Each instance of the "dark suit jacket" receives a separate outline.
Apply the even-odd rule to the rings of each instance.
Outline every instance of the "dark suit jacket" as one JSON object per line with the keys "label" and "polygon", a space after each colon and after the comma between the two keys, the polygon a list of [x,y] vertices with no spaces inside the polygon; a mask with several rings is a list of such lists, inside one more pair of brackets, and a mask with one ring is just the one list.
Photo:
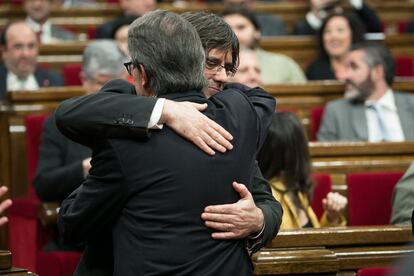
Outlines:
{"label": "dark suit jacket", "polygon": [[[146,128],[150,115],[155,104],[155,99],[147,97],[137,97],[133,85],[130,86],[126,89],[122,87],[123,82],[117,83],[108,86],[104,86],[100,92],[93,94],[70,99],[62,102],[56,110],[57,124],[62,133],[74,141],[86,145],[94,145],[95,141],[104,138],[139,138],[148,137],[149,133]],[[252,194],[256,205],[263,210],[266,228],[260,240],[252,250],[255,251],[267,244],[275,237],[278,232],[281,222],[282,210],[280,204],[276,201],[272,195],[268,181],[263,177],[258,167],[254,174],[254,184]],[[261,112],[261,107],[257,105],[257,111]],[[227,87],[233,87],[228,85],[224,91],[225,93]],[[118,88],[114,85],[120,85]]]}
{"label": "dark suit jacket", "polygon": [[[36,79],[39,86],[40,87],[44,87],[63,86],[63,78],[58,74],[54,72],[46,70],[39,68],[37,68],[34,73],[34,75]],[[7,70],[4,64],[0,64],[0,101],[4,100],[8,97],[6,95],[7,93]]]}
{"label": "dark suit jacket", "polygon": [[[150,140],[145,141],[121,139],[102,140],[93,147],[92,170],[83,185],[64,201],[61,207],[59,225],[63,236],[68,240],[76,242],[91,239],[103,229],[113,227],[114,263],[114,275],[252,275],[252,266],[243,240],[216,240],[211,238],[211,230],[206,227],[200,217],[205,206],[213,204],[221,204],[238,201],[238,197],[230,183],[235,180],[245,184],[251,191],[256,152],[266,136],[274,109],[274,99],[259,88],[247,90],[243,94],[238,87],[218,94],[206,101],[201,91],[169,94],[165,95],[167,98],[179,101],[191,101],[209,104],[205,113],[231,132],[235,138],[233,141],[234,149],[224,154],[218,154],[213,157],[206,155],[188,141],[167,128],[162,131],[154,132]],[[256,110],[252,103],[261,106],[261,110]]]}
{"label": "dark suit jacket", "polygon": [[[361,9],[357,9],[353,8],[352,11],[361,21],[365,26],[367,32],[373,33],[378,32],[382,32],[382,26],[381,21],[374,10],[364,3]],[[315,34],[318,30],[313,29],[306,19],[303,20],[294,25],[293,33],[299,35],[311,35]]]}
{"label": "dark suit jacket", "polygon": [[306,76],[308,80],[335,80],[336,78],[335,74],[330,63],[329,59],[318,57],[318,58],[314,60],[310,63],[306,69]]}
{"label": "dark suit jacket", "polygon": [[39,158],[35,177],[33,181],[33,185],[40,200],[45,201],[62,201],[74,191],[84,180],[82,164],[82,160],[91,156],[91,149],[73,142],[61,134],[58,130],[55,124],[54,117],[50,117],[45,122],[39,154]]}

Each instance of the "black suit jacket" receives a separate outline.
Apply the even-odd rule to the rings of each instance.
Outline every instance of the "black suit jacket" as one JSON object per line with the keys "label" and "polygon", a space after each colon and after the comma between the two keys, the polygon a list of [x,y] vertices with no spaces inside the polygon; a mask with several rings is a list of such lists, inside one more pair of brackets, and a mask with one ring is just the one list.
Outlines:
{"label": "black suit jacket", "polygon": [[[54,72],[46,70],[39,68],[37,68],[34,73],[34,75],[39,86],[39,87],[58,86],[63,86],[63,78],[58,74]],[[4,64],[0,64],[0,101],[4,100],[8,97],[6,97],[7,91],[7,70]]]}
{"label": "black suit jacket", "polygon": [[[150,133],[146,128],[152,111],[155,105],[156,99],[148,97],[137,97],[133,85],[124,86],[124,82],[111,82],[111,85],[106,85],[97,93],[74,98],[66,100],[60,104],[56,111],[57,123],[59,130],[66,136],[78,143],[91,146],[98,140],[105,138],[148,138]],[[278,232],[281,223],[282,211],[280,204],[276,201],[272,195],[268,181],[263,177],[257,165],[254,175],[254,184],[252,192],[255,203],[264,213],[265,227],[264,232],[256,246],[251,250],[255,251],[267,244],[275,237]],[[257,112],[262,112],[262,107],[258,104],[254,106]],[[241,86],[227,85],[223,92],[228,88],[241,88]]]}
{"label": "black suit jacket", "polygon": [[[243,240],[216,240],[211,238],[211,230],[206,227],[200,217],[205,206],[213,204],[221,204],[238,201],[238,195],[231,186],[233,179],[245,184],[251,191],[256,152],[265,138],[274,111],[274,98],[258,88],[242,92],[238,89],[229,89],[206,100],[201,92],[194,92],[167,94],[167,98],[180,101],[208,102],[206,114],[232,133],[234,149],[224,154],[217,154],[213,157],[206,155],[188,141],[167,128],[162,131],[154,132],[150,140],[145,141],[121,139],[102,140],[93,147],[92,170],[83,185],[64,201],[61,207],[59,225],[63,236],[70,241],[77,242],[94,238],[101,230],[113,227],[114,263],[114,275],[252,275],[252,266]],[[254,107],[252,101],[262,109]]]}
{"label": "black suit jacket", "polygon": [[42,142],[40,147],[38,164],[35,177],[33,181],[33,185],[40,200],[45,201],[62,201],[74,191],[83,182],[84,178],[83,173],[82,160],[91,156],[91,150],[84,146],[73,142],[61,134],[56,127],[54,117],[50,117],[45,121],[43,129]]}

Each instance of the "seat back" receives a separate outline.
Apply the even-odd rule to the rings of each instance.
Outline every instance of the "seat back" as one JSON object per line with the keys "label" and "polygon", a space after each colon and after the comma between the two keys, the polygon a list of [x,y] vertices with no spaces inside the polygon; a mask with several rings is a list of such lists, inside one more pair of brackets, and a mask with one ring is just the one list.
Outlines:
{"label": "seat back", "polygon": [[64,65],[63,70],[64,85],[67,86],[75,86],[82,85],[81,78],[80,79],[81,65],[79,64],[66,64],[68,65]]}
{"label": "seat back", "polygon": [[358,276],[385,276],[396,275],[394,274],[399,271],[398,270],[396,267],[376,267],[374,268],[363,268],[358,270],[357,275]]}
{"label": "seat back", "polygon": [[312,208],[319,219],[321,218],[324,212],[322,201],[332,189],[332,183],[331,178],[329,174],[313,174],[312,176],[315,184],[311,203]]}
{"label": "seat back", "polygon": [[401,77],[410,77],[414,76],[414,57],[408,56],[397,56],[395,59],[396,66],[396,70],[395,75]]}
{"label": "seat back", "polygon": [[39,149],[42,137],[44,121],[50,116],[46,114],[37,114],[35,115],[26,115],[24,121],[26,129],[26,135],[27,157],[28,179],[29,186],[28,191],[29,198],[37,198],[34,190],[32,186],[32,182],[36,172],[37,167],[37,163],[39,156]]}
{"label": "seat back", "polygon": [[348,210],[349,224],[350,226],[373,225],[385,225],[389,224],[391,213],[391,201],[393,189],[396,184],[403,174],[402,172],[391,172],[387,173],[384,172],[380,173],[353,173],[347,175],[348,197]]}
{"label": "seat back", "polygon": [[324,106],[321,106],[317,107],[311,108],[310,113],[310,141],[316,141],[317,139],[317,135],[320,125],[323,116],[324,110]]}

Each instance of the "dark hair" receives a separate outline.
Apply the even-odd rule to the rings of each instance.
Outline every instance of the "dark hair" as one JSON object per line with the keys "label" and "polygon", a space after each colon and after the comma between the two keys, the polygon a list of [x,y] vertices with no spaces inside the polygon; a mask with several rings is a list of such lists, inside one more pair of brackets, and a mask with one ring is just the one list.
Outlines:
{"label": "dark hair", "polygon": [[6,47],[7,43],[7,36],[6,36],[8,31],[10,27],[16,23],[23,22],[25,21],[9,21],[4,27],[0,35],[0,47]]}
{"label": "dark hair", "polygon": [[171,12],[160,10],[147,13],[134,21],[130,26],[128,33],[128,46],[133,64],[137,67],[142,65],[148,78],[148,88],[158,95],[169,93],[182,92],[193,90],[202,91],[207,83],[203,73],[205,65],[205,55],[198,35],[194,27],[186,20],[180,16]]}
{"label": "dark hair", "polygon": [[255,13],[249,9],[244,5],[233,5],[231,6],[226,6],[222,13],[221,14],[223,17],[229,15],[239,15],[246,18],[248,20],[249,20],[257,31],[260,31],[260,26],[256,17]]}
{"label": "dark hair", "polygon": [[355,44],[351,47],[351,51],[361,50],[365,52],[364,59],[368,65],[370,69],[380,64],[383,68],[386,82],[390,87],[393,84],[395,71],[395,63],[392,55],[386,46],[377,42],[364,41],[366,42],[360,42]]}
{"label": "dark hair", "polygon": [[123,16],[118,19],[117,18],[112,27],[111,34],[110,38],[115,39],[115,35],[118,30],[122,27],[126,25],[130,25],[136,18],[137,20],[137,16],[133,15],[126,15],[128,16]]}
{"label": "dark hair", "polygon": [[286,187],[287,191],[291,193],[295,198],[294,203],[299,204],[297,193],[301,192],[311,198],[312,194],[313,184],[311,176],[310,157],[308,145],[308,139],[304,127],[298,118],[292,112],[278,112],[274,114],[272,123],[269,129],[268,135],[258,154],[258,164],[264,176],[269,180],[274,177],[280,178]]}
{"label": "dark hair", "polygon": [[341,17],[345,18],[349,25],[352,34],[352,38],[351,45],[355,43],[360,42],[365,40],[364,36],[366,32],[366,29],[364,25],[357,16],[351,13],[333,13],[325,18],[319,31],[317,34],[317,40],[319,51],[319,55],[324,59],[329,60],[329,56],[324,46],[323,39],[323,34],[326,28],[327,24],[332,18],[337,17]]}
{"label": "dark hair", "polygon": [[239,42],[237,37],[228,24],[221,17],[217,15],[212,13],[200,12],[186,12],[180,15],[191,23],[195,28],[200,38],[201,42],[206,54],[213,49],[217,49],[226,52],[231,51],[232,57],[232,61],[233,68],[234,72],[238,67],[239,51]]}

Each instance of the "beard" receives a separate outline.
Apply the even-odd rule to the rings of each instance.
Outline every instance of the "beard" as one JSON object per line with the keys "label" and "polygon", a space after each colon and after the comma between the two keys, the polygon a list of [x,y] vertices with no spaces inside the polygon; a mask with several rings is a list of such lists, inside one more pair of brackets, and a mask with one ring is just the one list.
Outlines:
{"label": "beard", "polygon": [[345,97],[354,101],[363,103],[364,102],[371,96],[374,90],[374,83],[369,75],[362,83],[358,84],[355,83],[348,80],[346,80],[346,84],[347,86],[351,86],[352,87],[347,89],[346,88]]}

